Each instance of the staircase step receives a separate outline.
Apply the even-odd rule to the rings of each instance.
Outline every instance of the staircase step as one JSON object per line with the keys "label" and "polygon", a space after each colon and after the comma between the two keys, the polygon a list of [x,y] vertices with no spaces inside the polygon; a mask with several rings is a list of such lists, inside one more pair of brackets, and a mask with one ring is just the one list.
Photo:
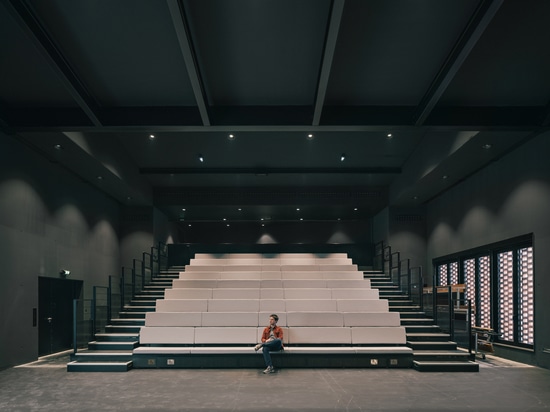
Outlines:
{"label": "staircase step", "polygon": [[156,307],[152,306],[145,306],[139,305],[141,306],[133,305],[125,305],[123,309],[127,312],[154,312]]}
{"label": "staircase step", "polygon": [[70,372],[126,372],[132,367],[133,363],[132,361],[120,362],[80,362],[74,361],[67,364],[67,371]]}
{"label": "staircase step", "polygon": [[457,350],[457,343],[448,341],[444,342],[432,341],[411,341],[407,340],[407,346],[413,349],[414,351],[419,350]]}
{"label": "staircase step", "polygon": [[413,350],[413,359],[421,361],[454,361],[458,360],[465,361],[470,360],[471,355],[467,352],[462,350]]}
{"label": "staircase step", "polygon": [[391,306],[390,304],[389,309],[390,311],[407,312],[418,312],[421,308],[418,306],[412,306],[414,305],[408,306]]}
{"label": "staircase step", "polygon": [[143,318],[117,318],[115,319],[111,319],[111,325],[114,326],[144,326],[145,323]]}
{"label": "staircase step", "polygon": [[[400,312],[400,317],[402,320],[409,319],[416,319],[420,320],[425,319],[430,319],[425,317],[425,312],[417,311],[402,311],[404,312]],[[432,319],[429,320],[433,323]]]}
{"label": "staircase step", "polygon": [[134,319],[136,318],[145,319],[146,314],[147,312],[124,311],[123,312],[122,310],[119,314],[120,318],[129,318]]}
{"label": "staircase step", "polygon": [[[110,334],[115,333],[119,334],[124,333],[131,333],[135,335],[139,334],[140,330],[143,325],[109,325],[105,326],[105,332]],[[142,323],[144,324],[143,320]]]}
{"label": "staircase step", "polygon": [[95,335],[96,341],[101,342],[125,342],[137,340],[139,337],[139,332],[137,333],[96,333]]}
{"label": "staircase step", "polygon": [[422,341],[426,342],[430,341],[430,342],[434,341],[439,342],[448,342],[450,338],[450,335],[445,333],[406,333],[406,337],[408,341]]}
{"label": "staircase step", "polygon": [[392,307],[398,306],[399,307],[412,307],[419,310],[419,306],[415,306],[412,301],[407,299],[397,300],[391,300],[386,296],[380,296],[380,298],[387,299],[389,300],[389,306]]}
{"label": "staircase step", "polygon": [[71,355],[71,361],[86,362],[124,362],[132,360],[133,353],[130,351],[82,351],[75,354]]}
{"label": "staircase step", "polygon": [[432,323],[420,324],[421,325],[415,324],[403,324],[403,320],[400,325],[405,326],[406,333],[440,333],[441,331],[440,327],[436,325],[430,324]]}
{"label": "staircase step", "polygon": [[106,350],[111,351],[115,350],[122,351],[132,350],[137,347],[139,342],[136,340],[134,341],[123,342],[103,341],[94,341],[88,342],[88,350]]}
{"label": "staircase step", "polygon": [[458,361],[447,362],[429,361],[419,361],[413,360],[413,368],[421,372],[479,372],[479,364],[470,361],[466,362]]}
{"label": "staircase step", "polygon": [[383,293],[382,294],[380,290],[379,293],[380,298],[389,299],[387,300],[396,301],[404,301],[402,300],[410,301],[409,297],[406,295],[402,294],[396,295],[398,294]]}
{"label": "staircase step", "polygon": [[430,326],[434,323],[433,319],[429,318],[423,318],[409,317],[405,317],[401,316],[401,325],[404,326],[415,326],[413,325],[422,326]]}
{"label": "staircase step", "polygon": [[133,306],[156,306],[156,300],[154,300],[138,299],[134,298],[134,299],[130,301],[130,305]]}

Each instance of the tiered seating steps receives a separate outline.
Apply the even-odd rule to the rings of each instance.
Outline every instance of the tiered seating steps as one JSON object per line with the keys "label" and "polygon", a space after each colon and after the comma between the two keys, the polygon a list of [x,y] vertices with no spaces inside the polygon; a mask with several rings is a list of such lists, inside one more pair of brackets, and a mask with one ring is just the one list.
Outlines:
{"label": "tiered seating steps", "polygon": [[399,324],[399,316],[389,311],[387,300],[380,299],[376,290],[370,288],[370,283],[344,253],[320,258],[310,254],[251,255],[226,255],[219,257],[198,254],[174,282],[172,289],[166,291],[165,299],[157,301],[156,312],[146,313],[146,325],[140,331],[140,346],[133,351],[134,368],[154,368],[263,367],[263,357],[252,349],[258,341],[271,313],[276,313],[280,316],[279,325],[285,329],[285,351],[272,354],[276,367],[412,367],[412,349],[406,346],[405,328]]}

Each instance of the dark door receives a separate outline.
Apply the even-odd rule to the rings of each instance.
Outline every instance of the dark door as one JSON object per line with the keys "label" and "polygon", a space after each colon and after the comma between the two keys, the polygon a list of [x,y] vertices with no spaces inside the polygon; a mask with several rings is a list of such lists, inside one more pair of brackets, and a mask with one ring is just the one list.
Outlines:
{"label": "dark door", "polygon": [[39,277],[39,301],[38,314],[39,356],[43,356],[73,348],[73,300],[80,298],[83,282],[80,280],[72,280],[56,278]]}

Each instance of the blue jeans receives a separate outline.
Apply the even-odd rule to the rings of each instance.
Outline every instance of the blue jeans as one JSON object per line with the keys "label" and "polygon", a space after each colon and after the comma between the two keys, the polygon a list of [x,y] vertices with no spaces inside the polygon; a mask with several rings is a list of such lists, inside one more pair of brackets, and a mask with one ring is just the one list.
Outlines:
{"label": "blue jeans", "polygon": [[273,366],[271,357],[269,352],[272,351],[278,351],[282,349],[282,343],[281,339],[274,339],[274,340],[264,343],[262,349],[264,360],[267,367],[271,367]]}

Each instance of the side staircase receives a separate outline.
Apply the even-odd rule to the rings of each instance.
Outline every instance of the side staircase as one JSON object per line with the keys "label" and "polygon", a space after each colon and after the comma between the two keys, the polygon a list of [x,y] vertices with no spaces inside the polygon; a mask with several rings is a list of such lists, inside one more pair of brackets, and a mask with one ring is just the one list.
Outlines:
{"label": "side staircase", "polygon": [[442,332],[439,326],[430,318],[404,294],[393,283],[389,277],[382,272],[376,271],[364,271],[365,278],[369,278],[372,287],[378,289],[380,297],[389,301],[390,311],[396,311],[400,313],[401,325],[406,328],[407,346],[413,349],[413,367],[417,370],[423,372],[479,372],[479,364],[470,360],[470,355],[467,351],[459,350],[456,342],[450,341],[450,335]]}
{"label": "side staircase", "polygon": [[155,311],[157,299],[163,299],[165,288],[172,288],[172,280],[178,278],[179,272],[185,269],[181,267],[172,267],[153,278],[151,283],[145,286],[119,313],[119,317],[111,319],[111,323],[105,327],[105,333],[95,333],[95,340],[89,342],[87,350],[80,350],[71,355],[71,360],[67,365],[67,372],[125,372],[131,369],[133,365],[132,358],[133,349],[139,345],[139,334],[141,327],[145,325],[145,317],[147,312]]}

